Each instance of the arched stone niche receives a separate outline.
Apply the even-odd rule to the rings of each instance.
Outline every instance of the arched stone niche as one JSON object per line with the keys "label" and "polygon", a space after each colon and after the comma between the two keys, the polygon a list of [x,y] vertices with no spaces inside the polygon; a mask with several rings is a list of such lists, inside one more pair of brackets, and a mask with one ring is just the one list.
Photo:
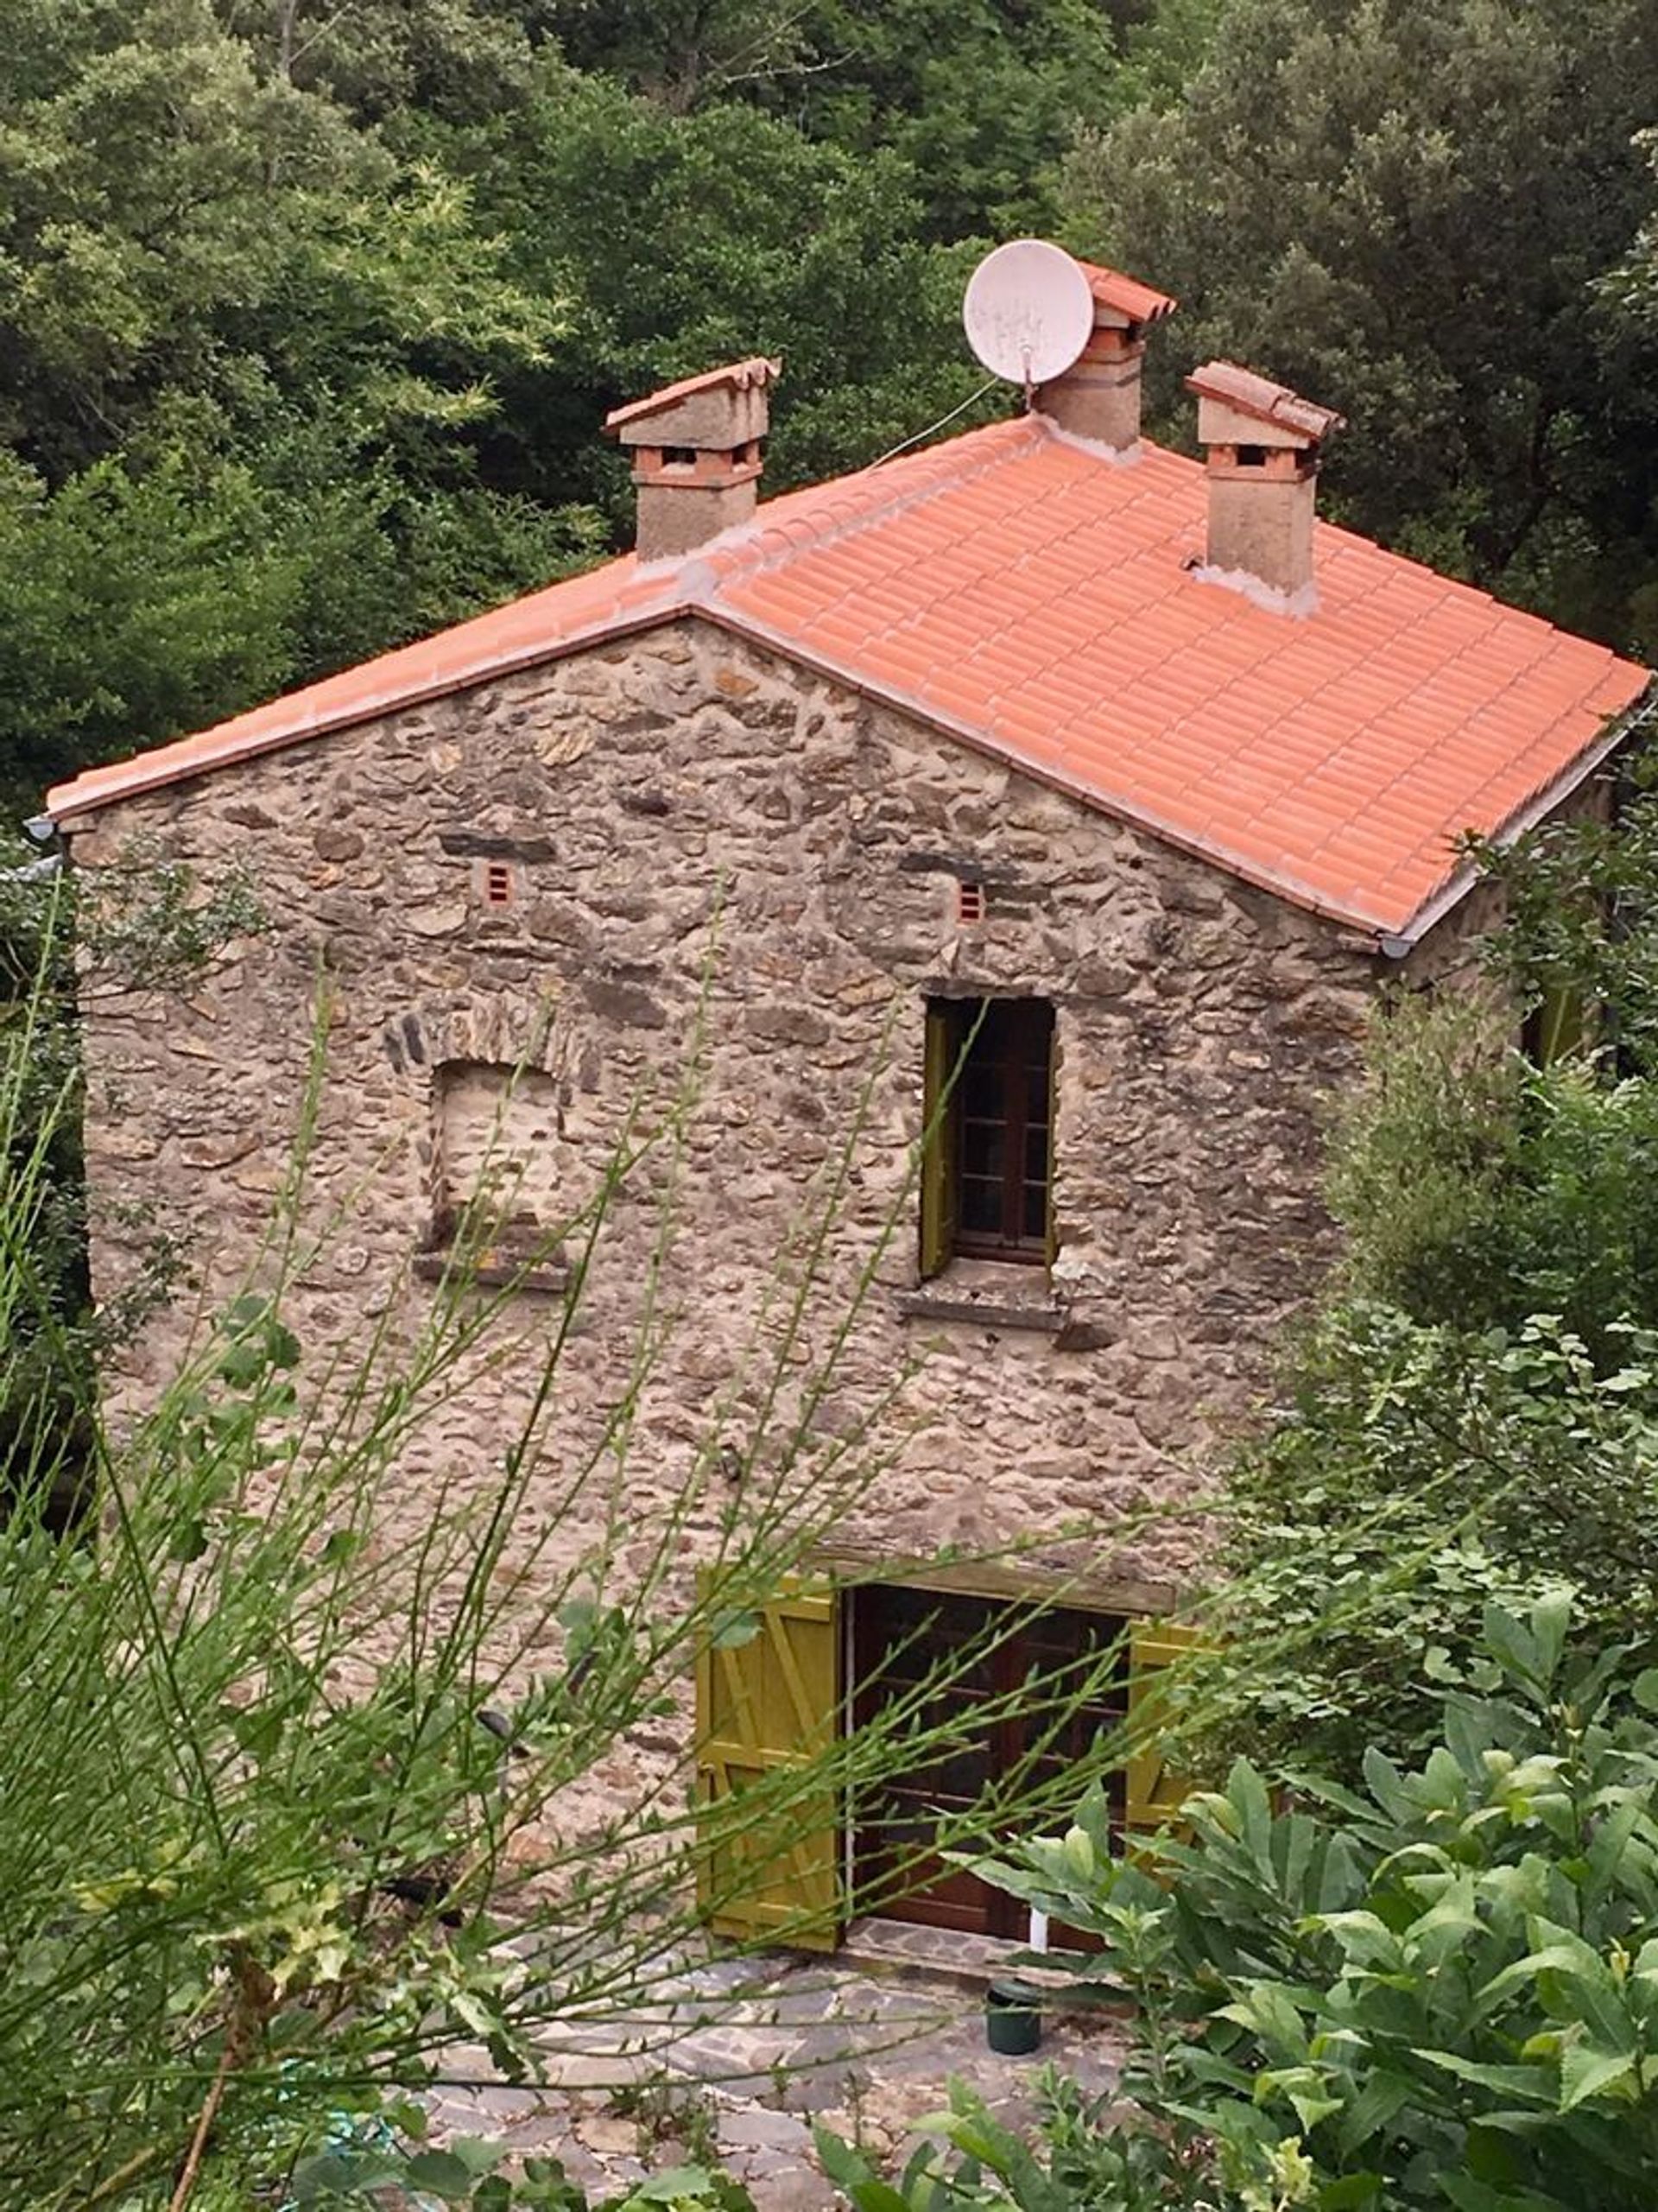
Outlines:
{"label": "arched stone niche", "polygon": [[557,1287],[541,1278],[562,1271],[555,1232],[570,1208],[568,1147],[563,1143],[568,1040],[554,999],[501,993],[476,1000],[433,1000],[407,1011],[383,1027],[381,1041],[395,1069],[425,1093],[420,1145],[427,1219],[417,1227],[423,1273],[440,1272],[463,1232],[479,1279],[523,1279],[528,1288]]}

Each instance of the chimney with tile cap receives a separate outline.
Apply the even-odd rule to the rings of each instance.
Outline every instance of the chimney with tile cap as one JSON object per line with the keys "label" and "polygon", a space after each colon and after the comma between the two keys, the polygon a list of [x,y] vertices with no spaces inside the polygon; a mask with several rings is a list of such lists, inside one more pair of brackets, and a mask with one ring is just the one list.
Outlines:
{"label": "chimney with tile cap", "polygon": [[1317,477],[1323,440],[1344,419],[1285,387],[1229,362],[1215,360],[1197,369],[1185,382],[1199,396],[1199,440],[1207,451],[1207,567],[1228,579],[1252,580],[1291,600],[1310,591],[1313,581],[1313,541]]}
{"label": "chimney with tile cap", "polygon": [[1147,328],[1174,313],[1177,302],[1138,281],[1102,266],[1079,261],[1094,300],[1094,331],[1080,358],[1064,374],[1037,389],[1034,406],[1065,431],[1120,452],[1134,447],[1140,434],[1142,371]]}
{"label": "chimney with tile cap", "polygon": [[682,555],[752,517],[756,505],[763,441],[769,428],[769,388],[781,372],[780,362],[758,357],[692,377],[611,412],[604,427],[633,453],[632,479],[637,490],[636,552],[642,561]]}

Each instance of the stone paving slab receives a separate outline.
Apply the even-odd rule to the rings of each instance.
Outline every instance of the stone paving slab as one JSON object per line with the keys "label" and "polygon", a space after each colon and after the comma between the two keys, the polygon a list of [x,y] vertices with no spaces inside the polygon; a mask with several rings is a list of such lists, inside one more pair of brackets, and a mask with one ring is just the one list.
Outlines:
{"label": "stone paving slab", "polygon": [[988,2049],[981,1992],[915,1963],[875,1970],[837,1959],[781,1955],[767,1959],[666,1960],[648,2005],[609,2020],[570,2019],[536,2038],[543,2084],[532,2089],[494,2082],[486,2053],[469,2047],[446,2054],[446,2085],[432,2094],[433,2134],[475,2133],[504,2140],[516,2156],[551,2153],[595,2196],[617,2192],[667,2165],[717,2158],[751,2190],[762,2212],[825,2212],[842,2202],[815,2166],[810,2128],[818,2119],[895,2169],[914,2147],[916,2122],[946,2105],[952,2078],[967,2082],[1006,2126],[1029,2125],[1035,2073],[1050,2062],[1098,2095],[1116,2082],[1122,2030],[1105,2018],[1073,2013],[1045,2015],[1042,2045],[1031,2057],[1007,2057]]}

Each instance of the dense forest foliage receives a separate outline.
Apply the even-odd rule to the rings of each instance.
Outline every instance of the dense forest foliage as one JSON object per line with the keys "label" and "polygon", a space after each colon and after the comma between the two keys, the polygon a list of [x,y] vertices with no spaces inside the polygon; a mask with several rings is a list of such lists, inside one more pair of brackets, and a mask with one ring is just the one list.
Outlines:
{"label": "dense forest foliage", "polygon": [[667,377],[762,348],[787,357],[769,488],[861,465],[972,394],[979,379],[958,333],[959,285],[984,246],[1021,231],[1047,232],[1152,278],[1183,301],[1157,352],[1160,429],[1183,435],[1178,376],[1204,353],[1229,352],[1290,380],[1350,418],[1327,478],[1332,510],[1393,542],[1628,648],[1658,651],[1654,352],[1658,344],[1658,192],[1642,129],[1658,119],[1658,0],[1454,0],[1427,16],[1399,0],[0,0],[0,760],[15,813],[63,771],[186,728],[557,574],[626,541],[624,472],[598,432],[604,409]]}

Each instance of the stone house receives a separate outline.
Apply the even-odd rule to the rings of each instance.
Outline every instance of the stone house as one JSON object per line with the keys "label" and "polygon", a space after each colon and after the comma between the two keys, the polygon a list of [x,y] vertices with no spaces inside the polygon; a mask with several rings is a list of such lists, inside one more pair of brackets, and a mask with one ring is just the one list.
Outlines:
{"label": "stone house", "polygon": [[[693,1316],[662,1345],[631,1440],[617,1558],[724,1453],[751,1463],[740,1357],[778,1270],[836,1183],[824,1269],[830,1314],[866,1288],[810,1419],[814,1436],[845,1438],[890,1399],[899,1440],[875,1480],[813,1538],[830,1586],[781,1595],[750,1654],[752,1705],[706,1666],[701,1725],[714,1787],[843,1716],[841,1682],[880,1682],[895,1638],[924,1655],[971,1632],[1018,1592],[1060,1587],[1063,1601],[997,1660],[1009,1676],[1175,1607],[1202,1550],[1193,1498],[1205,1436],[1246,1398],[1275,1328],[1304,1295],[1328,1245],[1318,1197],[1319,1102],[1351,1075],[1365,1005],[1389,978],[1432,979],[1466,957],[1471,880],[1456,836],[1516,830],[1585,789],[1646,694],[1646,671],[1314,517],[1319,455],[1338,417],[1229,363],[1195,373],[1200,463],[1140,437],[1140,364],[1172,301],[1114,271],[1089,268],[1096,331],[1080,361],[1011,418],[802,491],[756,504],[775,364],[756,358],[675,384],[610,417],[635,463],[636,552],[185,739],[77,777],[48,802],[77,869],[97,870],[137,840],[206,873],[244,866],[272,919],[181,1006],[136,997],[88,1007],[88,1157],[99,1292],[113,1293],[133,1263],[127,1201],[159,1195],[184,1220],[209,1286],[233,1287],[252,1264],[304,1096],[319,971],[331,978],[330,1060],[309,1173],[313,1216],[339,1220],[289,1300],[303,1341],[335,1342],[368,1310],[418,1328],[483,1171],[507,1158],[517,1230],[478,1259],[531,1335],[555,1327],[573,1250],[535,1244],[596,1188],[636,1100],[666,1098],[694,1057],[697,1096],[683,1119],[663,1297]],[[596,1434],[654,1262],[663,1177],[611,1204],[560,1381],[570,1419]],[[489,1362],[410,1442],[396,1508],[417,1521],[436,1481],[495,1461],[534,1387],[530,1359]],[[802,1897],[833,1922],[835,1818],[748,1917],[794,1929]],[[1003,1933],[1002,1901],[961,1875],[921,1883],[897,1911]],[[167,1370],[187,1323],[160,1315],[116,1384],[140,1395]],[[936,1775],[895,1778],[888,1800],[921,1818],[948,1789]],[[963,1793],[1021,1749],[1003,1729],[950,1786]],[[1119,1807],[1131,1824],[1159,1811],[1155,1761]],[[713,1505],[687,1517],[687,1553],[712,1540]]]}

